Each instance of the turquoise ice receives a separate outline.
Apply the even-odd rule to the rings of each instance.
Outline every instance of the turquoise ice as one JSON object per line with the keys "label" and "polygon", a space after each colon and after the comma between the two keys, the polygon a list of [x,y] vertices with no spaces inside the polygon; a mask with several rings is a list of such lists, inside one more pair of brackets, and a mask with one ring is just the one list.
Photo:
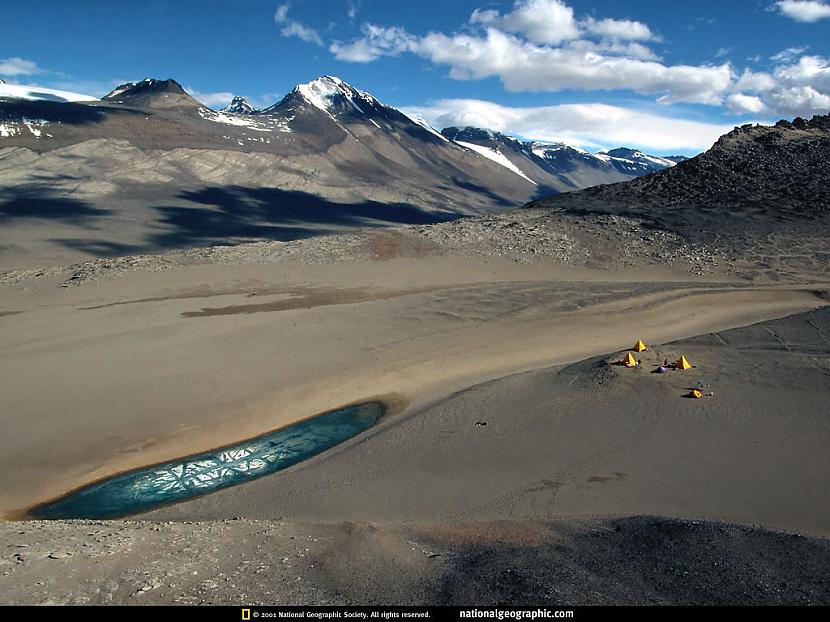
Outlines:
{"label": "turquoise ice", "polygon": [[376,403],[365,403],[322,414],[279,430],[236,445],[179,460],[126,473],[92,484],[69,494],[54,502],[39,507],[32,512],[37,518],[58,519],[72,519],[77,518],[98,519],[113,518],[150,510],[163,505],[192,498],[245,482],[286,468],[324,451],[358,434],[375,424],[382,414],[382,406]]}

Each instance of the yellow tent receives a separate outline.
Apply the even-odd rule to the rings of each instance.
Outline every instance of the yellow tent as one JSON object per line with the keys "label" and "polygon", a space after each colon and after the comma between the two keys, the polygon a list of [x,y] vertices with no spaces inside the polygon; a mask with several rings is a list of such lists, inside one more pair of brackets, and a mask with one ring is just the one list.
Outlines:
{"label": "yellow tent", "polygon": [[703,394],[700,390],[694,389],[693,388],[687,396],[687,397],[694,398],[703,398]]}
{"label": "yellow tent", "polygon": [[646,351],[648,349],[646,345],[642,340],[638,340],[635,345],[633,349],[635,351],[639,353],[640,352]]}
{"label": "yellow tent", "polygon": [[630,368],[632,367],[636,367],[638,364],[637,360],[633,357],[633,355],[629,352],[626,357],[622,361],[624,365]]}
{"label": "yellow tent", "polygon": [[684,355],[682,355],[675,364],[675,368],[681,370],[685,370],[689,369],[693,367],[688,361]]}

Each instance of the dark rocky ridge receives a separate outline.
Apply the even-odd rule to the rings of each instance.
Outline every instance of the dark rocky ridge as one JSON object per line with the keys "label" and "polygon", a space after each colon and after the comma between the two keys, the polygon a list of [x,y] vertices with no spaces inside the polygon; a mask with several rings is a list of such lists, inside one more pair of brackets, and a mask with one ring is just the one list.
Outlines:
{"label": "dark rocky ridge", "polygon": [[785,229],[814,231],[815,222],[827,223],[830,210],[830,116],[816,116],[811,120],[780,121],[774,126],[742,126],[721,137],[710,150],[673,168],[625,183],[590,188],[567,196],[551,197],[531,203],[525,207],[557,208],[573,214],[610,213],[642,219],[653,227],[678,233],[688,238],[733,241],[737,238],[757,238]]}
{"label": "dark rocky ridge", "polygon": [[163,109],[198,109],[202,105],[186,93],[180,84],[172,79],[160,80],[148,78],[138,83],[126,83],[117,87],[101,99],[105,101],[132,106]]}

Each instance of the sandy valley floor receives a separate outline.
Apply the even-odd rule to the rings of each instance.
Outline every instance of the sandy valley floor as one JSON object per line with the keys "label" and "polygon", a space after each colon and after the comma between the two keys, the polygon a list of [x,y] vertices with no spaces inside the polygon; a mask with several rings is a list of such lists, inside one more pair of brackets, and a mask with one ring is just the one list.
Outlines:
{"label": "sandy valley floor", "polygon": [[[830,428],[827,407],[830,391],[830,284],[814,274],[781,282],[742,279],[724,270],[691,275],[687,267],[632,266],[607,269],[543,260],[527,263],[479,253],[444,253],[408,235],[374,233],[371,250],[317,262],[298,254],[276,261],[189,261],[162,270],[124,269],[75,284],[64,270],[6,274],[0,285],[0,397],[4,433],[0,438],[0,509],[8,519],[21,519],[28,508],[107,475],[241,440],[343,404],[377,398],[391,406],[389,416],[365,434],[282,473],[134,518],[150,522],[2,523],[0,602],[277,602],[426,602],[458,602],[550,600],[576,602],[639,602],[826,602],[830,498]],[[639,337],[654,345],[634,371],[609,365]],[[697,578],[681,587],[655,573],[654,562],[670,552],[677,571]],[[192,553],[186,575],[176,577],[172,559],[149,554],[160,545]],[[658,363],[685,353],[697,367],[686,372],[649,373]],[[681,397],[698,381],[715,395],[695,401]],[[359,558],[367,569],[358,579],[344,567]],[[239,558],[234,564],[209,564],[210,555]],[[540,565],[561,570],[543,576],[526,570]],[[641,551],[629,574],[622,561]],[[230,536],[212,548],[219,531]],[[706,569],[720,562],[720,576]]]}

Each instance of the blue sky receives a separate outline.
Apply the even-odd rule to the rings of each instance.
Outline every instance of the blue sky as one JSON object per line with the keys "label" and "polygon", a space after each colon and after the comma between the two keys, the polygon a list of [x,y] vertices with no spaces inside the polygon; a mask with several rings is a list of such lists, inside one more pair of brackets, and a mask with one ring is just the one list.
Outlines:
{"label": "blue sky", "polygon": [[595,149],[626,144],[659,153],[694,153],[709,146],[718,135],[740,123],[830,112],[830,0],[699,0],[695,2],[580,0],[418,0],[297,0],[290,2],[255,0],[146,0],[142,3],[88,0],[56,0],[46,3],[6,0],[0,25],[0,77],[9,82],[39,85],[101,96],[120,82],[152,77],[176,79],[209,106],[220,106],[233,94],[242,94],[260,107],[275,102],[296,84],[330,73],[440,127],[451,124],[483,125],[530,138],[564,141]]}

